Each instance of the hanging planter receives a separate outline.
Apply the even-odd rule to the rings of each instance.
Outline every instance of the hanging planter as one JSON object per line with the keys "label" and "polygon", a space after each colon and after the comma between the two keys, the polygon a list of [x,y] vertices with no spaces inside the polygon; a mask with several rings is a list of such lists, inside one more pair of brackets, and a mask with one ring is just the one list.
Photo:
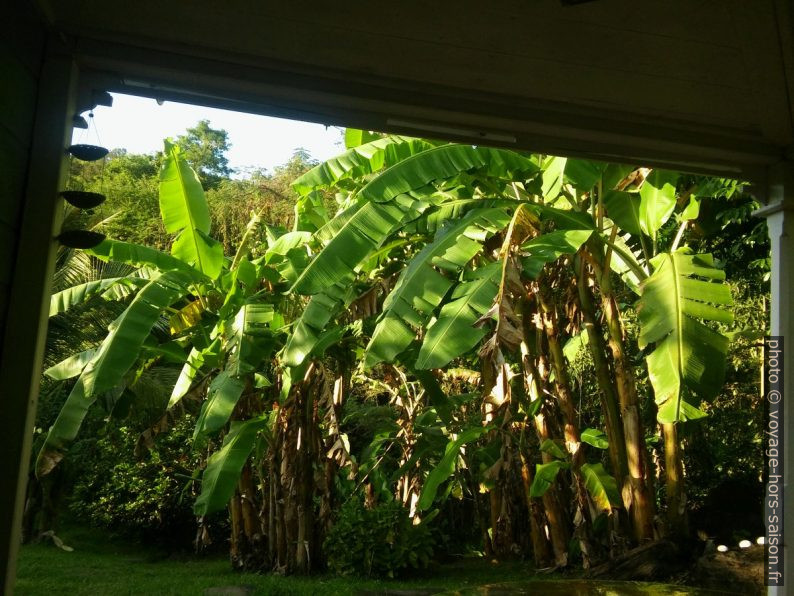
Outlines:
{"label": "hanging planter", "polygon": [[106,200],[106,196],[100,193],[74,190],[66,190],[61,192],[60,195],[69,203],[75,207],[82,209],[90,209],[98,206]]}
{"label": "hanging planter", "polygon": [[[75,249],[89,249],[95,247],[104,241],[107,236],[98,232],[80,229],[62,230],[56,238],[62,246]],[[101,193],[81,190],[62,190],[59,195],[68,203],[79,209],[91,209],[100,205],[106,200],[106,196]],[[108,149],[98,145],[78,143],[72,145],[67,149],[70,155],[82,161],[94,161],[103,160],[109,153]],[[93,111],[89,117],[93,124]],[[101,169],[104,176],[104,162]]]}
{"label": "hanging planter", "polygon": [[82,249],[92,248],[100,244],[107,237],[101,233],[85,230],[68,230],[60,233],[57,238],[61,245],[69,248]]}
{"label": "hanging planter", "polygon": [[67,149],[70,154],[78,159],[85,161],[96,161],[105,157],[109,153],[108,149],[96,145],[82,144],[76,144],[71,146]]}

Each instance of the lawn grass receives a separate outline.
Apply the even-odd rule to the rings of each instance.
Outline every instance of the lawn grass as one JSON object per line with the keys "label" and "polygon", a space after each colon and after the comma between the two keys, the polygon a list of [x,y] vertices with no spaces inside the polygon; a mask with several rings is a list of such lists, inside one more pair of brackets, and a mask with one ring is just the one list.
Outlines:
{"label": "lawn grass", "polygon": [[22,546],[15,593],[54,596],[60,594],[95,596],[137,594],[177,595],[202,594],[207,588],[229,586],[250,586],[256,594],[277,595],[342,595],[366,592],[381,593],[386,591],[427,588],[446,589],[461,589],[489,583],[528,580],[534,575],[531,565],[519,562],[494,563],[482,558],[466,559],[419,572],[415,571],[400,580],[381,580],[361,578],[347,578],[325,575],[306,577],[285,577],[269,574],[238,573],[232,570],[227,558],[222,556],[198,557],[187,554],[170,554],[157,547],[151,548],[111,538],[96,531],[73,528],[58,534],[75,551],[65,552],[50,543]]}
{"label": "lawn grass", "polygon": [[[341,596],[347,595],[368,596],[414,590],[433,589],[425,593],[448,591],[480,595],[488,593],[531,593],[561,596],[580,596],[605,593],[662,596],[677,596],[701,594],[722,594],[678,585],[646,584],[631,582],[595,582],[581,579],[582,571],[570,571],[564,574],[536,573],[529,562],[495,562],[482,557],[463,558],[425,570],[412,571],[402,578],[392,580],[316,575],[305,577],[233,572],[226,556],[218,555],[200,557],[184,552],[170,553],[161,547],[151,547],[115,537],[96,529],[73,525],[58,534],[64,543],[74,549],[71,553],[57,548],[51,542],[22,546],[15,592],[19,595],[69,596],[164,595],[203,595],[208,588],[246,587],[250,593],[272,596],[328,595]],[[475,589],[488,584],[503,584],[514,581],[512,592],[503,585],[496,591]],[[538,581],[534,590],[527,583]]]}

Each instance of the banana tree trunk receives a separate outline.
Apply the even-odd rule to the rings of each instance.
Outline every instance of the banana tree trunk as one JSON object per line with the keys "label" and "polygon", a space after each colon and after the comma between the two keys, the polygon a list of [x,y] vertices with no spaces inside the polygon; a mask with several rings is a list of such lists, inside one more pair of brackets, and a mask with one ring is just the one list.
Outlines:
{"label": "banana tree trunk", "polygon": [[273,561],[274,570],[278,572],[285,572],[287,568],[287,536],[286,517],[284,513],[285,496],[281,480],[283,467],[285,434],[282,429],[284,423],[283,408],[279,408],[272,460],[273,458],[273,474],[270,479],[273,487],[275,508],[274,509],[275,533],[275,557]]}
{"label": "banana tree trunk", "polygon": [[534,562],[537,569],[549,567],[553,561],[553,555],[551,542],[544,531],[548,521],[542,506],[537,499],[533,499],[530,494],[530,489],[533,479],[533,472],[529,457],[526,451],[526,442],[525,437],[526,425],[522,425],[519,452],[521,467],[521,475],[524,499],[529,518]]}
{"label": "banana tree trunk", "polygon": [[260,570],[267,567],[267,548],[265,543],[262,522],[259,517],[256,504],[258,500],[258,496],[253,480],[252,468],[250,463],[246,463],[242,471],[235,494],[230,503],[231,526],[230,557],[233,567],[237,569],[248,570]]}
{"label": "banana tree trunk", "polygon": [[296,415],[297,428],[294,446],[295,451],[293,455],[295,464],[294,472],[291,481],[293,485],[295,525],[294,548],[294,561],[293,572],[306,575],[311,569],[311,558],[310,554],[313,521],[312,494],[312,482],[311,456],[312,446],[311,427],[312,417],[310,413],[312,405],[303,391],[298,393],[303,397],[300,403],[296,403]]}
{"label": "banana tree trunk", "polygon": [[241,501],[238,489],[230,501],[229,506],[231,530],[230,543],[230,558],[233,569],[243,569],[247,558],[246,553],[246,546],[245,539],[242,528],[242,520]]}
{"label": "banana tree trunk", "polygon": [[504,501],[503,491],[500,486],[495,486],[488,492],[490,519],[490,525],[494,555],[502,557],[509,551],[509,544],[505,538],[505,533],[504,524],[500,523],[503,511],[503,499]]}
{"label": "banana tree trunk", "polygon": [[276,468],[274,454],[271,450],[267,459],[266,470],[267,470],[266,483],[268,498],[268,503],[266,515],[267,519],[268,557],[271,568],[277,556],[277,520],[276,515],[277,511],[276,498],[276,483],[274,480],[276,477],[275,472]]}
{"label": "banana tree trunk", "polygon": [[[261,502],[264,494],[256,489],[252,464],[249,460],[243,467],[233,496],[229,504],[231,526],[230,547],[230,559],[233,567],[240,570],[257,571],[268,568],[270,564],[264,522],[260,516]],[[261,396],[252,391],[252,384],[247,380],[244,391],[232,414],[232,420],[245,420],[259,413]]]}
{"label": "banana tree trunk", "polygon": [[475,513],[481,533],[483,551],[487,557],[491,557],[495,554],[489,531],[488,515],[483,505],[483,501],[478,484],[472,472],[472,465],[470,457],[464,456],[466,460],[466,467],[463,475],[467,485],[468,490],[472,497]]}
{"label": "banana tree trunk", "polygon": [[[499,472],[495,480],[495,485],[489,492],[491,511],[491,529],[493,541],[494,554],[502,558],[513,558],[527,553],[533,544],[539,541],[541,528],[535,528],[531,514],[531,508],[527,506],[526,498],[528,487],[523,479],[523,474],[519,446],[514,440],[515,430],[509,427],[502,435],[503,442]],[[530,526],[531,534],[527,537],[526,526]]]}
{"label": "banana tree trunk", "polygon": [[576,262],[578,277],[577,287],[581,314],[588,337],[588,344],[595,370],[606,424],[606,432],[609,443],[609,455],[613,474],[619,486],[623,486],[628,472],[628,465],[625,438],[616,389],[605,343],[603,337],[603,330],[596,316],[593,300],[583,259],[577,257]]}
{"label": "banana tree trunk", "polygon": [[495,555],[502,558],[511,558],[528,550],[529,544],[525,534],[526,520],[524,514],[527,510],[523,507],[522,488],[512,425],[512,421],[517,410],[510,378],[510,367],[503,359],[500,351],[489,364],[496,364],[495,382],[489,391],[482,404],[484,423],[491,423],[501,419],[501,428],[492,430],[489,434],[491,440],[501,440],[501,448],[499,460],[488,472],[493,485],[488,492],[490,518],[491,544]]}
{"label": "banana tree trunk", "polygon": [[[563,492],[558,481],[542,495],[542,501],[549,525],[550,536],[554,553],[555,563],[558,567],[566,567],[568,562],[568,549],[571,531],[565,504],[567,499],[563,498]],[[539,413],[534,420],[537,434],[540,443],[552,437],[547,424],[545,413]],[[550,463],[554,458],[549,454],[542,452],[541,457],[543,463]]]}
{"label": "banana tree trunk", "polygon": [[292,574],[308,574],[319,565],[321,534],[318,530],[318,513],[314,504],[314,498],[317,491],[314,472],[315,464],[320,468],[319,455],[323,452],[319,426],[319,405],[330,391],[323,366],[315,363],[310,366],[303,380],[295,385],[280,411],[277,431],[281,436],[277,442],[280,458],[280,465],[276,480],[279,485],[277,493],[277,524],[281,524],[281,533],[278,539],[276,570]]}
{"label": "banana tree trunk", "polygon": [[59,513],[61,509],[61,501],[64,485],[64,474],[62,466],[58,466],[50,473],[40,478],[31,473],[28,480],[27,495],[22,523],[22,544],[38,541],[45,532],[57,530]]}
{"label": "banana tree trunk", "polygon": [[591,531],[592,525],[588,496],[581,470],[584,459],[579,428],[576,422],[576,412],[568,378],[565,360],[559,340],[560,332],[556,305],[544,294],[544,287],[537,293],[542,312],[542,323],[555,376],[555,383],[557,398],[563,417],[564,426],[563,430],[566,447],[571,457],[571,467],[577,504],[581,515],[584,521],[578,528],[584,568],[589,568],[593,556]]}
{"label": "banana tree trunk", "polygon": [[[356,464],[351,461],[347,450],[337,446],[345,444],[341,439],[340,421],[344,399],[349,391],[349,371],[344,367],[335,379],[332,392],[326,399],[324,403],[325,411],[324,421],[326,429],[326,436],[325,441],[317,434],[319,461],[324,460],[322,480],[322,485],[318,487],[321,499],[318,517],[318,529],[324,536],[331,529],[333,511],[338,507],[334,486],[337,474],[342,466],[350,465],[353,470]],[[320,420],[319,412],[314,416]]]}
{"label": "banana tree trunk", "polygon": [[654,501],[648,484],[647,463],[647,453],[641,419],[640,406],[633,369],[626,355],[624,331],[616,298],[613,293],[608,263],[600,246],[593,241],[589,241],[587,247],[598,269],[598,277],[601,300],[601,306],[608,336],[608,346],[610,350],[614,367],[615,380],[622,416],[627,458],[628,476],[622,487],[623,501],[632,518],[635,539],[638,543],[654,539]]}
{"label": "banana tree trunk", "polygon": [[[559,567],[566,567],[568,560],[568,554],[569,530],[567,517],[559,495],[558,482],[554,484],[541,498],[549,530],[549,536],[553,553],[555,565]],[[534,350],[535,338],[529,324],[531,314],[525,306],[522,310],[524,340],[521,342],[522,366],[525,382],[532,402],[543,398],[540,373],[536,364],[536,354]],[[544,410],[542,406],[533,420],[539,444],[550,437],[548,426]],[[553,458],[548,454],[542,451],[541,456],[543,463],[549,463]]]}
{"label": "banana tree trunk", "polygon": [[677,425],[672,423],[666,423],[662,425],[664,439],[665,475],[667,498],[667,519],[668,531],[673,537],[682,538],[688,536],[688,521],[686,511],[686,501],[684,489],[684,483],[682,457],[677,431]]}

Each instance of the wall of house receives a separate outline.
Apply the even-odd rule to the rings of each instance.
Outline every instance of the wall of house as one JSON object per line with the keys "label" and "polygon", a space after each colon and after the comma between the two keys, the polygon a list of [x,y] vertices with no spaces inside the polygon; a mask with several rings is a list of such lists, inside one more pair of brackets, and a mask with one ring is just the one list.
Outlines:
{"label": "wall of house", "polygon": [[[0,24],[0,341],[0,432],[0,476],[4,485],[0,493],[0,593],[9,593],[13,582],[15,555],[19,538],[17,523],[19,518],[21,482],[16,479],[25,477],[21,466],[27,467],[27,459],[23,454],[27,429],[26,417],[30,396],[20,391],[18,384],[9,382],[9,376],[14,375],[24,378],[27,371],[16,366],[10,353],[15,349],[16,338],[8,336],[8,327],[12,280],[18,267],[19,240],[23,221],[23,205],[28,186],[28,175],[40,78],[46,42],[46,30],[31,3],[14,2],[5,7]],[[30,330],[31,337],[37,335],[37,319]]]}
{"label": "wall of house", "polygon": [[4,329],[10,284],[16,256],[16,247],[21,215],[21,209],[28,169],[28,159],[31,143],[38,82],[45,42],[45,32],[31,5],[24,2],[13,3],[10,18],[0,19],[0,242],[0,337]]}

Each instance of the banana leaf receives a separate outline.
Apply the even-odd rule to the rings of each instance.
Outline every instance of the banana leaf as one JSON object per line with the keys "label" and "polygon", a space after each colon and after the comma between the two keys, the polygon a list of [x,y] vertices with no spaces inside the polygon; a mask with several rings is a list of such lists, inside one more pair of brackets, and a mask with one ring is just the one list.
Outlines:
{"label": "banana leaf", "polygon": [[453,474],[456,462],[461,449],[464,445],[477,439],[490,430],[492,427],[473,427],[463,431],[453,440],[448,443],[443,456],[437,465],[428,475],[425,481],[417,506],[420,511],[425,511],[434,503],[439,486]]}
{"label": "banana leaf", "polygon": [[563,255],[575,253],[592,234],[592,230],[585,230],[569,229],[567,230],[556,230],[539,236],[522,245],[522,251],[529,254],[522,258],[523,271],[532,279],[537,279],[546,264],[554,261]]}
{"label": "banana leaf", "polygon": [[92,360],[96,353],[96,349],[90,349],[75,354],[46,369],[43,374],[54,380],[65,380],[80,375],[87,364]]}
{"label": "banana leaf", "polygon": [[608,166],[606,163],[579,159],[571,159],[569,158],[566,163],[564,172],[566,181],[570,183],[576,188],[581,191],[586,192],[591,190],[601,178]]}
{"label": "banana leaf", "polygon": [[553,484],[560,470],[569,468],[570,464],[561,460],[555,460],[544,464],[537,464],[534,478],[530,488],[530,497],[542,497]]}
{"label": "banana leaf", "polygon": [[49,315],[50,317],[64,312],[78,305],[103,292],[120,281],[130,278],[117,277],[113,278],[101,279],[80,284],[55,293],[51,297]]}
{"label": "banana leaf", "polygon": [[529,158],[508,150],[466,145],[449,144],[429,149],[403,160],[386,170],[363,187],[358,193],[359,199],[368,201],[387,202],[402,194],[425,186],[433,182],[448,179],[461,173],[472,170],[482,170],[484,175],[493,178],[500,178],[511,182],[524,180],[535,175],[539,170],[538,166]]}
{"label": "banana leaf", "polygon": [[640,189],[639,220],[640,226],[643,232],[654,239],[658,231],[674,211],[676,204],[676,186],[677,175],[660,170],[653,170],[647,178]]}
{"label": "banana leaf", "polygon": [[[353,273],[358,265],[372,252],[381,246],[388,236],[407,219],[415,217],[427,206],[405,196],[404,199],[385,204],[369,203],[360,204],[340,226],[338,222],[333,221],[328,225],[333,228],[333,236],[325,246],[303,271],[294,284],[292,290],[301,294],[316,294],[340,282]],[[320,235],[329,234],[328,230],[322,229],[316,234]]]}
{"label": "banana leaf", "polygon": [[282,357],[285,364],[291,367],[299,366],[315,349],[319,343],[326,325],[340,312],[345,305],[350,303],[353,294],[352,275],[349,275],[340,282],[331,286],[323,292],[313,295],[304,309],[300,318],[296,323],[283,351]]}
{"label": "banana leaf", "polygon": [[48,473],[62,459],[65,448],[76,436],[88,410],[100,394],[116,386],[137,360],[146,339],[159,319],[163,310],[184,296],[191,279],[181,271],[169,271],[151,280],[135,297],[127,308],[110,326],[109,333],[83,371],[74,386],[49,432],[37,462],[37,473],[41,475]]}
{"label": "banana leaf", "polygon": [[487,329],[473,326],[491,307],[498,291],[498,286],[501,275],[501,263],[497,262],[475,270],[468,280],[455,287],[448,302],[444,304],[437,318],[429,325],[417,358],[415,366],[420,369],[440,368],[446,366],[449,362],[473,349],[487,333]]}
{"label": "banana leaf", "polygon": [[212,279],[218,278],[224,263],[223,246],[208,236],[210,229],[210,217],[203,190],[197,176],[181,155],[180,148],[166,140],[164,152],[165,158],[160,174],[159,199],[163,222],[167,232],[178,235],[173,243],[171,251],[174,256],[197,269]]}
{"label": "banana leaf", "polygon": [[304,231],[313,233],[329,222],[330,218],[329,214],[323,202],[322,196],[319,191],[313,191],[305,195],[298,198],[294,207],[295,221],[292,231]]}
{"label": "banana leaf", "polygon": [[435,239],[412,258],[403,272],[394,288],[384,301],[382,314],[367,347],[365,366],[370,367],[382,361],[391,362],[410,345],[418,329],[426,325],[433,312],[442,301],[454,282],[439,272],[436,268],[452,271],[455,275],[476,255],[482,251],[484,239],[509,223],[510,218],[505,209],[492,208],[472,211],[461,219],[452,222],[438,233]]}
{"label": "banana leaf", "polygon": [[609,445],[606,435],[604,432],[598,429],[588,428],[581,433],[581,440],[590,445],[600,449],[608,449]]}
{"label": "banana leaf", "polygon": [[564,174],[567,159],[563,157],[551,157],[544,161],[543,167],[541,193],[545,200],[550,200],[555,199],[559,196],[564,180]]}
{"label": "banana leaf", "polygon": [[85,252],[103,261],[129,264],[138,267],[150,267],[160,272],[176,270],[189,274],[197,281],[207,279],[203,274],[186,263],[168,254],[153,248],[115,240],[107,239],[96,247],[86,250]]}
{"label": "banana leaf", "polygon": [[597,509],[608,512],[614,507],[621,507],[621,499],[615,478],[608,474],[601,463],[590,464],[586,463],[581,466],[581,472],[585,482],[585,486],[591,497]]}
{"label": "banana leaf", "polygon": [[707,322],[731,323],[734,315],[726,307],[732,304],[730,289],[723,281],[726,274],[715,266],[710,254],[692,254],[689,249],[683,248],[673,253],[661,253],[651,260],[655,272],[642,284],[638,308],[640,326],[639,345],[641,349],[653,343],[653,349],[646,359],[658,409],[658,420],[663,423],[671,423],[703,416],[696,404],[687,401],[691,392],[704,399],[710,399],[718,393],[724,380],[728,339],[707,325]]}
{"label": "banana leaf", "polygon": [[566,460],[567,456],[567,453],[559,443],[551,439],[544,439],[540,446],[540,450],[551,455],[556,458],[560,460]]}
{"label": "banana leaf", "polygon": [[224,439],[223,446],[208,459],[207,466],[202,477],[201,493],[194,503],[194,513],[198,516],[202,516],[224,509],[233,495],[242,469],[256,442],[259,431],[265,429],[269,420],[263,416],[242,422],[233,423],[230,431]]}
{"label": "banana leaf", "polygon": [[623,230],[633,235],[640,235],[643,231],[643,225],[640,220],[640,205],[642,200],[639,194],[613,190],[609,190],[604,193],[603,202],[610,218]]}
{"label": "banana leaf", "polygon": [[345,133],[345,147],[348,149],[362,145],[381,138],[384,136],[381,134],[359,129],[351,128],[346,128]]}
{"label": "banana leaf", "polygon": [[293,189],[300,195],[304,196],[317,189],[334,185],[339,181],[348,178],[357,178],[377,171],[385,167],[389,167],[410,156],[428,149],[434,145],[427,141],[403,136],[392,135],[374,140],[352,147],[340,155],[325,161],[296,179],[292,184]]}
{"label": "banana leaf", "polygon": [[210,385],[207,396],[196,423],[193,436],[194,440],[200,435],[213,433],[218,431],[225,426],[245,387],[244,381],[233,376],[227,371],[222,371],[215,378]]}
{"label": "banana leaf", "polygon": [[207,360],[217,360],[221,346],[221,340],[219,337],[214,340],[205,348],[192,347],[190,352],[182,368],[172,391],[168,404],[168,409],[173,408],[187,393],[190,389],[197,374],[205,364]]}

